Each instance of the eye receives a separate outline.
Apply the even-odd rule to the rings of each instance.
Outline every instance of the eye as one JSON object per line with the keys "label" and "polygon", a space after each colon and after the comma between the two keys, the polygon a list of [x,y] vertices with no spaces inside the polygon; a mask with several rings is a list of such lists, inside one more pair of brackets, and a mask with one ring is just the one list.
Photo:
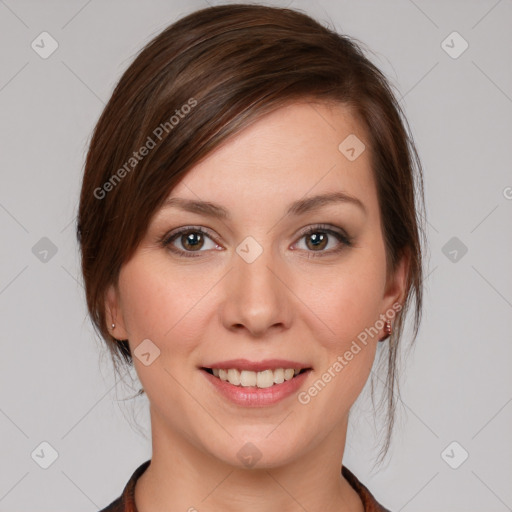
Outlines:
{"label": "eye", "polygon": [[[168,249],[172,252],[180,256],[189,257],[196,257],[201,256],[200,252],[205,252],[209,250],[222,250],[222,247],[214,241],[212,237],[204,228],[197,226],[186,226],[173,231],[165,236],[161,241],[162,246]],[[330,226],[321,224],[310,227],[301,234],[299,240],[305,239],[304,248],[300,248],[308,253],[308,258],[313,257],[318,257],[331,255],[339,252],[347,246],[352,246],[352,239],[344,231],[339,228],[334,229]],[[295,245],[300,245],[299,241]]]}
{"label": "eye", "polygon": [[[195,257],[200,255],[198,254],[192,254],[203,252],[206,250],[219,249],[220,247],[203,228],[199,227],[187,226],[188,227],[181,228],[166,235],[162,241],[162,245],[170,250],[170,251],[185,257]],[[208,241],[210,245],[208,248]]]}
{"label": "eye", "polygon": [[[300,248],[309,252],[308,257],[312,257],[325,256],[339,252],[344,249],[345,246],[351,246],[352,244],[351,238],[345,232],[333,229],[327,225],[316,225],[308,228],[300,237],[301,242],[305,238],[305,249]],[[330,246],[328,250],[325,249]]]}

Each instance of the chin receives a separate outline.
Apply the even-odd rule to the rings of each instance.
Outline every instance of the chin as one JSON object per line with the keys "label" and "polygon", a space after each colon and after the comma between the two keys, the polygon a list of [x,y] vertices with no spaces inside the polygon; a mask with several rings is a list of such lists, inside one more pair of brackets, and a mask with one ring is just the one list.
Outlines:
{"label": "chin", "polygon": [[226,451],[220,454],[217,450],[209,452],[215,457],[230,465],[234,466],[240,469],[268,469],[283,466],[291,462],[297,455],[297,445],[289,437],[284,445],[279,438],[270,440],[268,437],[268,433],[273,430],[270,428],[258,435],[229,438],[226,447]]}

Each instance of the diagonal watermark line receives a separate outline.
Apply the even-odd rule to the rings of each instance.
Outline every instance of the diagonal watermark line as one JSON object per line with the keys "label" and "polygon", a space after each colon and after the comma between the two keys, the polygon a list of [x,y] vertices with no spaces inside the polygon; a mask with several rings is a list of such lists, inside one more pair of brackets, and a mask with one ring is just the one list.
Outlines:
{"label": "diagonal watermark line", "polygon": [[3,206],[4,205],[0,203],[0,207],[19,225],[28,235],[29,232],[21,222]]}
{"label": "diagonal watermark line", "polygon": [[265,470],[268,475],[288,494],[304,511],[308,512],[306,508],[286,489],[268,470]]}
{"label": "diagonal watermark line", "polygon": [[61,472],[77,489],[94,505],[95,509],[99,509],[98,505],[76,484],[65,472],[61,470]]}
{"label": "diagonal watermark line", "polygon": [[226,432],[229,436],[233,438],[233,436],[206,408],[206,407],[202,405],[200,401],[195,397],[183,386],[181,382],[172,375],[167,368],[163,367],[164,371],[172,378],[173,378],[178,385],[199,405],[200,405],[207,414]]}
{"label": "diagonal watermark line", "polygon": [[472,440],[484,430],[501,412],[512,400],[512,398],[511,398],[482,426],[477,432],[473,435]]}
{"label": "diagonal watermark line", "polygon": [[75,14],[60,28],[63,29],[71,22],[71,21],[75,19],[77,15],[83,11],[83,9],[93,0],[88,0]]}
{"label": "diagonal watermark line", "polygon": [[494,10],[497,5],[501,3],[502,0],[498,0],[495,5],[492,6],[471,28],[472,29],[474,29],[479,23],[485,19],[490,12]]}
{"label": "diagonal watermark line", "polygon": [[68,223],[68,225],[67,223],[65,227],[60,230],[60,233],[63,233],[76,219],[74,216]]}
{"label": "diagonal watermark line", "polygon": [[69,271],[62,265],[60,265],[63,270],[78,284],[83,288],[84,288],[84,285]]}
{"label": "diagonal watermark line", "polygon": [[1,498],[0,496],[0,501],[2,501],[17,485],[30,473],[28,472],[16,482]]}
{"label": "diagonal watermark line", "polygon": [[426,220],[427,224],[438,234],[439,234],[439,231],[429,222],[431,221]]}
{"label": "diagonal watermark line", "polygon": [[308,103],[310,106],[321,119],[334,131],[337,131],[334,126],[330,124],[320,112],[314,107],[312,102],[308,102]]}
{"label": "diagonal watermark line", "polygon": [[436,228],[436,227],[432,225],[428,219],[427,219],[425,214],[423,212],[419,212],[420,218],[421,216],[422,221],[426,222],[435,232],[439,234],[439,232]]}
{"label": "diagonal watermark line", "polygon": [[471,233],[477,229],[498,207],[500,205],[498,204],[473,228],[470,232]]}
{"label": "diagonal watermark line", "polygon": [[399,510],[399,512],[408,504],[420,494],[434,479],[435,478],[438,476],[439,472],[437,472],[427,483],[410,498]]}
{"label": "diagonal watermark line", "polygon": [[477,272],[481,277],[497,294],[511,307],[512,307],[512,303],[497,290],[473,265],[471,265],[475,272]]}
{"label": "diagonal watermark line", "polygon": [[231,470],[208,494],[200,501],[203,502],[221,485],[231,474],[232,474],[234,470]]}
{"label": "diagonal watermark line", "polygon": [[206,295],[227,275],[233,268],[232,266],[216,283],[212,285],[208,291],[186,312],[168,331],[164,334],[164,337],[168,335],[168,334],[180,321],[194,309],[201,300],[203,300]]}
{"label": "diagonal watermark line", "polygon": [[438,267],[438,265],[436,265],[424,278],[422,281],[422,283],[427,280],[430,276]]}
{"label": "diagonal watermark line", "polygon": [[22,71],[29,63],[30,62],[26,62],[4,85],[0,88],[0,92]]}
{"label": "diagonal watermark line", "polygon": [[420,417],[413,409],[404,402],[402,398],[398,395],[394,389],[383,380],[379,376],[372,368],[371,375],[378,380],[386,387],[391,391],[395,399],[395,400],[399,401],[424,425],[435,437],[439,439],[439,437],[435,431],[424,421]]}
{"label": "diagonal watermark line", "polygon": [[0,408],[0,413],[1,413],[18,429],[28,440],[29,436],[10,418],[2,409],[1,410]]}
{"label": "diagonal watermark line", "polygon": [[417,5],[413,0],[409,0],[425,17],[437,28],[439,29],[439,26]]}
{"label": "diagonal watermark line", "polygon": [[414,84],[411,88],[400,97],[398,101],[401,101],[411,92],[432,72],[435,67],[439,65],[439,61],[438,61]]}
{"label": "diagonal watermark line", "polygon": [[26,28],[30,28],[19,15],[16,14],[12,9],[12,8],[7,5],[4,0],[0,0],[0,3],[4,5]]}
{"label": "diagonal watermark line", "polygon": [[435,437],[439,439],[439,435],[424,421],[423,421],[415,411],[403,401],[401,397],[399,397],[399,399],[404,406],[425,426]]}
{"label": "diagonal watermark line", "polygon": [[482,70],[476,63],[472,60],[473,65],[494,85],[510,102],[512,102],[512,98],[510,98],[504,90],[499,87],[497,83]]}
{"label": "diagonal watermark line", "polygon": [[26,265],[8,284],[4,286],[5,287],[1,290],[0,291],[0,295],[19,277],[28,267],[28,265]]}
{"label": "diagonal watermark line", "polygon": [[296,411],[292,410],[272,429],[266,436],[267,439],[282,423],[286,420],[288,416],[294,412]]}
{"label": "diagonal watermark line", "polygon": [[[61,438],[62,441],[71,431],[75,429],[78,424],[105,398],[106,394],[107,395],[117,386],[118,382],[117,382],[109,388],[89,409],[62,437]],[[124,373],[123,377],[126,376],[129,370],[128,370]]]}
{"label": "diagonal watermark line", "polygon": [[495,491],[490,488],[472,469],[472,472],[479,481],[496,497],[509,511],[512,511],[512,508],[508,507],[510,506],[502,500]]}
{"label": "diagonal watermark line", "polygon": [[318,320],[322,322],[325,327],[334,335],[336,334],[311,308],[299,297],[298,297],[292,289],[273,271],[268,265],[266,265],[269,270],[273,273],[276,278],[280,280],[292,294],[311,312]]}
{"label": "diagonal watermark line", "polygon": [[61,61],[64,66],[84,85],[104,106],[105,102],[88,86],[72,69],[63,61]]}

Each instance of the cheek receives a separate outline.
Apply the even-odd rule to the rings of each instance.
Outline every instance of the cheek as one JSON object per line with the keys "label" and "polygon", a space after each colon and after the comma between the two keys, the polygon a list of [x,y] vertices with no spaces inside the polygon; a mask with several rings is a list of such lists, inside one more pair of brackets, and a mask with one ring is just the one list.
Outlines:
{"label": "cheek", "polygon": [[144,271],[140,271],[139,266],[135,263],[130,263],[123,268],[120,275],[119,283],[122,300],[122,307],[124,315],[125,326],[129,336],[130,342],[136,344],[142,339],[147,338],[151,339],[154,334],[156,326],[163,322],[163,317],[162,313],[166,304],[165,290],[160,286],[157,276],[150,272]]}
{"label": "cheek", "polygon": [[[190,282],[184,271],[170,273],[169,266],[156,259],[140,257],[133,259],[124,266],[119,277],[119,282],[124,320],[137,374],[151,402],[162,411],[169,402],[179,403],[182,398],[180,387],[172,377],[180,378],[181,374],[187,371],[192,351],[195,349],[194,340],[198,338],[198,316],[201,310],[201,299],[211,287],[211,283]],[[147,338],[158,347],[159,353],[150,364],[146,365],[136,357],[138,345]]]}
{"label": "cheek", "polygon": [[125,324],[131,345],[135,348],[142,340],[148,338],[156,344],[162,353],[172,349],[174,359],[192,348],[193,341],[198,336],[201,323],[198,319],[206,306],[208,293],[218,278],[199,276],[192,268],[171,272],[169,264],[159,259],[134,258],[122,268],[119,281]]}
{"label": "cheek", "polygon": [[379,316],[382,298],[382,288],[384,267],[376,263],[374,258],[364,261],[360,259],[356,261],[355,257],[353,263],[344,266],[340,265],[336,270],[332,268],[323,273],[316,273],[314,288],[312,281],[308,282],[300,292],[300,296],[307,298],[304,302],[318,317],[323,325],[320,332],[326,332],[325,343],[333,344],[335,349],[340,350],[368,328],[374,325]]}
{"label": "cheek", "polygon": [[371,328],[379,318],[381,301],[379,284],[381,280],[380,267],[373,262],[373,266],[363,266],[356,268],[344,268],[334,276],[331,271],[331,280],[324,280],[323,293],[308,294],[308,305],[321,321],[314,321],[319,329],[315,329],[317,347],[322,347],[322,358],[316,372],[315,379],[300,397],[301,403],[306,403],[311,400],[310,405],[317,414],[322,414],[327,424],[336,422],[347,413],[361,392],[369,376],[374,360],[379,334]]}

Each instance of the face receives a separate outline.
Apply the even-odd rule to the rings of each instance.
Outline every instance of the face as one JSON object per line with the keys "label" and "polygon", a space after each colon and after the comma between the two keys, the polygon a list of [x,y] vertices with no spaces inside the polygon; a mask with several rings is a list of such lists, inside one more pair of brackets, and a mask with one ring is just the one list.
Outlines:
{"label": "face", "polygon": [[[156,213],[136,253],[121,269],[118,286],[109,290],[106,304],[116,323],[114,337],[129,340],[136,370],[150,402],[153,436],[167,436],[235,466],[247,465],[242,454],[255,455],[255,466],[272,467],[297,459],[336,432],[345,432],[349,410],[362,389],[370,373],[379,337],[384,336],[383,320],[393,318],[404,291],[405,265],[402,261],[395,274],[386,280],[386,260],[376,189],[370,165],[370,151],[365,132],[345,106],[301,102],[274,111],[241,132],[192,169],[171,192],[169,204]],[[355,136],[367,146],[363,151],[355,143],[338,146],[349,136]],[[289,378],[292,369],[303,370],[288,381],[271,384]],[[330,194],[330,200],[312,199]],[[209,203],[192,206],[190,201]]]}

